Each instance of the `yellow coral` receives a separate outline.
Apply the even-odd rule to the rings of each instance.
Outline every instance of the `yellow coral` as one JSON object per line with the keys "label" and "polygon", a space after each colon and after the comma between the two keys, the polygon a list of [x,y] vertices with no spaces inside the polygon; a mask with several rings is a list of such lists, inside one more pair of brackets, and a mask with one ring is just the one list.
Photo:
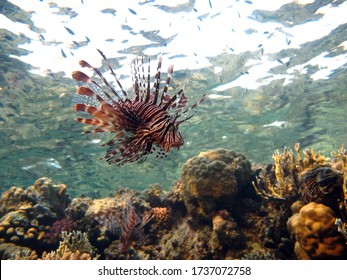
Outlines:
{"label": "yellow coral", "polygon": [[335,214],[332,209],[322,204],[317,204],[311,201],[310,203],[302,207],[299,212],[293,215],[287,222],[288,229],[296,242],[295,247],[295,252],[298,258],[307,259],[326,259],[342,257],[346,252],[346,248],[341,234],[339,233],[335,224]]}
{"label": "yellow coral", "polygon": [[271,179],[269,172],[261,171],[255,182],[252,183],[256,193],[266,199],[270,198],[281,199],[286,199],[295,196],[298,191],[298,181],[309,171],[313,168],[320,166],[327,166],[329,159],[318,153],[314,152],[313,148],[304,150],[303,152],[304,158],[301,157],[300,150],[300,143],[295,144],[296,157],[291,149],[284,147],[283,152],[280,152],[276,149],[273,155],[274,163],[274,169],[272,171],[276,177]]}
{"label": "yellow coral", "polygon": [[[347,150],[346,148],[342,148],[337,151],[339,152],[332,152],[332,159],[330,164],[332,168],[334,168],[343,172],[345,180],[342,186],[343,190],[344,198],[342,203],[341,201],[341,205],[340,208],[346,213],[345,215],[347,216]],[[347,218],[346,216],[346,220],[347,222]]]}
{"label": "yellow coral", "polygon": [[285,199],[292,196],[296,194],[297,177],[298,171],[296,161],[294,156],[292,150],[285,147],[282,153],[278,152],[280,151],[276,149],[273,155],[274,163],[274,172],[276,181],[271,180],[269,175],[262,171],[260,172],[259,177],[256,178],[256,181],[252,182],[256,193],[266,199],[270,198],[281,199]]}
{"label": "yellow coral", "polygon": [[39,259],[44,260],[91,260],[93,259],[90,253],[81,253],[81,252],[77,250],[76,252],[67,251],[60,254],[58,252],[54,251],[47,253],[48,252],[43,252],[42,257]]}
{"label": "yellow coral", "polygon": [[302,172],[306,169],[310,169],[316,167],[316,166],[325,165],[329,159],[328,158],[323,156],[320,152],[316,153],[315,153],[313,148],[304,150],[303,152],[304,156],[304,159],[301,159],[300,150],[300,144],[296,142],[295,149],[297,153],[298,162],[298,166],[299,172]]}

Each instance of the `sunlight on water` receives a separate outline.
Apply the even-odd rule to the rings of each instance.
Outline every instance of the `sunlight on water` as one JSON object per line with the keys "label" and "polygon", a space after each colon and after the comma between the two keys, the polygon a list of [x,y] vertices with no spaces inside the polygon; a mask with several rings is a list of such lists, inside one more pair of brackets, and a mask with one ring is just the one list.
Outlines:
{"label": "sunlight on water", "polygon": [[[95,196],[111,193],[119,186],[142,189],[158,182],[168,190],[179,177],[181,166],[186,160],[202,151],[221,147],[244,153],[252,163],[269,163],[274,150],[300,142],[303,148],[313,147],[329,156],[330,152],[346,145],[347,127],[345,116],[347,97],[346,71],[347,59],[347,1],[241,1],[186,0],[168,1],[151,0],[145,1],[64,1],[29,1],[12,0],[1,2],[0,27],[1,42],[0,65],[0,141],[0,185],[2,191],[13,185],[26,186],[43,176],[51,177],[55,181],[67,184],[72,195],[85,194]],[[83,59],[96,67],[102,67],[101,58],[95,48],[101,49],[109,59],[123,85],[127,88],[131,87],[130,62],[137,56],[150,57],[153,77],[158,57],[163,56],[163,78],[169,65],[175,64],[171,92],[177,92],[185,83],[190,82],[185,94],[192,105],[205,93],[210,97],[194,110],[194,117],[180,127],[186,144],[178,151],[171,151],[166,159],[149,158],[145,163],[116,167],[99,160],[106,150],[99,146],[111,138],[107,135],[80,135],[84,128],[73,120],[78,116],[71,108],[75,96],[76,84],[71,78],[71,71],[80,70],[78,61]],[[109,79],[107,68],[103,65],[102,70]]]}

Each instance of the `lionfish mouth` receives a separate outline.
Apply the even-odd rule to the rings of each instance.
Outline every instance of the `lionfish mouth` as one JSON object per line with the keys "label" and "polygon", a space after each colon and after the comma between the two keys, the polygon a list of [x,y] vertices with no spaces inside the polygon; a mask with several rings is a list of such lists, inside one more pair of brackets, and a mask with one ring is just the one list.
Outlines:
{"label": "lionfish mouth", "polygon": [[79,62],[80,66],[92,69],[102,81],[103,86],[81,71],[73,71],[72,78],[76,81],[84,83],[77,90],[77,94],[87,98],[82,98],[83,102],[72,106],[75,111],[88,113],[92,118],[77,118],[75,121],[93,126],[96,128],[82,133],[98,133],[107,132],[113,134],[113,138],[101,146],[109,146],[103,159],[110,164],[122,165],[132,162],[142,163],[148,155],[157,150],[157,157],[164,158],[172,147],[178,148],[184,144],[183,138],[177,127],[194,115],[188,115],[179,120],[181,116],[198,106],[206,97],[206,94],[198,102],[187,108],[188,98],[183,94],[187,84],[174,95],[167,94],[173,70],[173,65],[169,65],[164,88],[160,91],[162,58],[159,59],[152,90],[150,79],[150,66],[148,66],[147,76],[145,75],[143,59],[136,58],[132,63],[133,96],[129,95],[123,88],[105,55],[98,50],[120,89],[120,93],[110,84],[99,70],[83,60]]}

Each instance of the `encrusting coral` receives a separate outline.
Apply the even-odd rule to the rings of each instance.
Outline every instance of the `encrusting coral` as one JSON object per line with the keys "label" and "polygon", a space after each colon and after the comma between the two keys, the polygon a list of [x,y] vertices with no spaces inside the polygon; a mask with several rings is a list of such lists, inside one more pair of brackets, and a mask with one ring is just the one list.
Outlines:
{"label": "encrusting coral", "polygon": [[347,248],[341,234],[339,233],[335,224],[336,217],[334,212],[328,207],[322,204],[318,204],[311,201],[310,203],[302,207],[299,212],[294,214],[287,222],[288,229],[292,236],[296,240],[295,249],[295,253],[299,259],[332,259],[346,257]]}
{"label": "encrusting coral", "polygon": [[230,204],[241,188],[248,183],[251,172],[251,166],[249,161],[242,155],[236,152],[223,149],[217,149],[204,152],[190,159],[183,165],[181,173],[182,191],[182,195],[184,203],[190,215],[195,218],[205,220],[211,219],[212,210],[222,209],[226,204]]}

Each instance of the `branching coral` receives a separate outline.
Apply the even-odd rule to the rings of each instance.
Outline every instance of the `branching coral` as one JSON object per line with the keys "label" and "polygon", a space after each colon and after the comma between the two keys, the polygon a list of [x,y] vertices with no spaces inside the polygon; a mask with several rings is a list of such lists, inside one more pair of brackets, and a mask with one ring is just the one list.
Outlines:
{"label": "branching coral", "polygon": [[57,251],[58,254],[63,255],[63,253],[68,251],[75,252],[88,253],[92,255],[93,253],[93,248],[88,239],[87,233],[83,233],[79,231],[73,231],[69,233],[65,231],[63,231],[61,236],[64,240],[60,242],[60,245]]}
{"label": "branching coral", "polygon": [[[285,199],[296,196],[296,186],[298,183],[298,171],[296,162],[292,150],[286,147],[281,154],[277,149],[272,156],[275,162],[272,169],[265,171],[261,170],[259,176],[252,183],[257,194],[261,196],[266,199],[272,198],[277,199]],[[274,171],[274,178],[268,174]]]}
{"label": "branching coral", "polygon": [[300,173],[307,169],[313,168],[317,166],[326,165],[328,160],[328,158],[324,157],[320,152],[316,153],[315,153],[313,148],[309,149],[306,149],[303,151],[304,157],[302,160],[300,153],[300,144],[296,142],[295,147],[295,151],[297,152],[298,168],[298,169]]}
{"label": "branching coral", "polygon": [[60,243],[59,248],[55,251],[48,252],[44,251],[39,259],[35,251],[31,252],[22,252],[15,255],[15,259],[31,260],[35,259],[42,260],[87,260],[98,259],[100,255],[97,255],[93,252],[94,250],[88,239],[87,234],[79,231],[72,231],[71,233],[63,232],[61,236],[63,240]]}
{"label": "branching coral", "polygon": [[[273,154],[274,164],[271,169],[261,170],[259,176],[252,183],[257,194],[266,199],[272,198],[277,199],[286,199],[295,198],[299,196],[307,197],[311,193],[312,197],[308,199],[303,198],[308,202],[316,199],[315,193],[317,193],[314,189],[319,185],[318,193],[324,193],[328,189],[335,192],[334,187],[336,185],[340,186],[340,172],[336,170],[332,170],[329,166],[328,158],[325,157],[319,153],[315,153],[313,149],[303,151],[304,156],[302,159],[300,152],[300,143],[295,144],[296,159],[292,150],[286,147],[281,154],[277,149]],[[317,202],[322,202],[318,200]]]}
{"label": "branching coral", "polygon": [[95,258],[96,260],[99,256],[93,257],[95,255],[93,251],[94,250],[88,239],[87,234],[79,231],[73,231],[69,233],[63,231],[61,237],[64,239],[60,243],[59,247],[56,251],[48,252],[44,252],[41,258],[45,260],[89,260]]}

